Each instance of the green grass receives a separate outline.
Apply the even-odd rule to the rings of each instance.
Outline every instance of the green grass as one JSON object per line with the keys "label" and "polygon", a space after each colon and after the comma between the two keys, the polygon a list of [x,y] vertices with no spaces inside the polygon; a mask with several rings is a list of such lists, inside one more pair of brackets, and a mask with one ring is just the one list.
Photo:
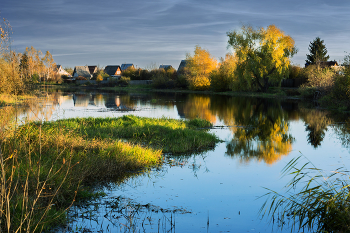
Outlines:
{"label": "green grass", "polygon": [[204,128],[212,127],[211,123],[205,120],[197,119],[186,121],[177,120],[165,118],[156,119],[139,117],[130,115],[117,118],[79,118],[64,120],[60,120],[56,122],[49,123],[50,127],[56,125],[62,127],[68,132],[67,130],[72,130],[74,135],[82,137],[91,140],[111,140],[124,139],[130,142],[149,146],[156,149],[160,149],[166,153],[183,153],[195,151],[212,147],[219,141],[215,135],[207,133]]}
{"label": "green grass", "polygon": [[143,118],[130,115],[117,118],[80,118],[60,120],[55,122],[35,123],[30,123],[17,127],[12,130],[0,131],[0,178],[1,183],[0,196],[0,230],[6,232],[20,231],[35,232],[44,230],[63,222],[66,218],[65,211],[75,199],[82,200],[98,197],[101,193],[94,194],[91,189],[86,188],[93,184],[107,182],[111,180],[118,180],[131,175],[130,171],[139,171],[151,166],[156,166],[162,163],[162,152],[180,153],[193,152],[214,146],[219,141],[217,137],[206,132],[211,125],[208,121],[198,119],[190,121],[175,120],[164,118],[159,119]]}

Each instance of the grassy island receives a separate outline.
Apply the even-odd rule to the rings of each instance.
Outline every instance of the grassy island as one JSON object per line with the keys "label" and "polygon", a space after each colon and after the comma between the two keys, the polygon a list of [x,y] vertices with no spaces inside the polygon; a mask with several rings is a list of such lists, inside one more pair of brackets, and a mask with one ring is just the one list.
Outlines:
{"label": "grassy island", "polygon": [[219,139],[214,135],[207,132],[212,125],[208,121],[197,119],[188,121],[163,118],[159,119],[144,118],[128,115],[118,118],[80,118],[60,120],[54,122],[30,123],[21,126],[2,134],[0,151],[1,163],[1,215],[0,226],[1,232],[23,230],[30,232],[40,231],[65,220],[65,211],[73,201],[82,197],[92,195],[87,188],[94,182],[102,182],[122,177],[127,173],[158,165],[162,163],[162,153],[181,153],[194,152],[215,146]]}

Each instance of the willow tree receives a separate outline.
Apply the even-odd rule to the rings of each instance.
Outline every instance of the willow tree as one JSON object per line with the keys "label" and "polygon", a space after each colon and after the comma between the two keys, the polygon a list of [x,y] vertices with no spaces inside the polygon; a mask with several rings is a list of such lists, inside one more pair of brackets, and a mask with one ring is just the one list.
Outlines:
{"label": "willow tree", "polygon": [[233,48],[238,59],[236,73],[241,82],[245,84],[247,90],[259,90],[265,92],[268,90],[270,83],[280,83],[282,79],[288,75],[289,71],[290,59],[296,52],[295,43],[293,39],[274,25],[271,25],[266,28],[254,29],[250,26],[242,26],[241,30],[237,31],[228,32],[227,35],[229,38],[228,42],[229,46]]}
{"label": "willow tree", "polygon": [[186,78],[189,84],[189,88],[192,90],[204,90],[209,89],[210,85],[210,80],[209,76],[212,71],[217,67],[217,60],[211,56],[209,52],[197,45],[194,51],[194,55],[187,54],[186,57],[187,63],[185,68],[189,71]]}

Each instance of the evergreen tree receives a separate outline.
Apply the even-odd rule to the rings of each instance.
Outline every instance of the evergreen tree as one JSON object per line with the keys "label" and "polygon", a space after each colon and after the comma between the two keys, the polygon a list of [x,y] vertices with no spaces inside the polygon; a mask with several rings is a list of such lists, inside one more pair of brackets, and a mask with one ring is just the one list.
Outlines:
{"label": "evergreen tree", "polygon": [[328,61],[329,57],[329,55],[327,55],[327,50],[325,45],[324,44],[324,40],[322,40],[318,37],[316,37],[316,38],[314,41],[310,42],[309,49],[310,54],[307,54],[307,58],[306,63],[310,65],[320,63],[318,62]]}

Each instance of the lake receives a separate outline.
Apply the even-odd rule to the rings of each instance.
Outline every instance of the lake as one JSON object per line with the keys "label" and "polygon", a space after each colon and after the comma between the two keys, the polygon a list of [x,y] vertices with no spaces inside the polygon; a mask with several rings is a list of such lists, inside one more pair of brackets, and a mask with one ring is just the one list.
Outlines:
{"label": "lake", "polygon": [[[126,114],[157,118],[192,119],[198,117],[211,121],[214,125],[212,130],[223,142],[218,144],[214,149],[197,154],[175,155],[165,155],[164,165],[134,175],[122,181],[100,187],[107,195],[84,205],[73,206],[69,212],[71,222],[60,232],[280,232],[277,221],[272,225],[269,218],[261,218],[259,211],[266,198],[258,198],[268,192],[264,187],[283,193],[283,188],[291,178],[290,176],[281,177],[282,168],[292,159],[302,155],[300,165],[309,160],[317,167],[329,173],[340,167],[349,167],[349,139],[347,117],[333,116],[330,112],[317,108],[314,103],[298,100],[267,99],[218,95],[183,94],[175,93],[138,93],[89,91],[79,90],[71,91],[51,90],[44,99],[39,110],[23,111],[21,117],[25,117],[52,120],[75,117],[119,117]],[[286,225],[282,232],[290,232],[290,228]]]}

